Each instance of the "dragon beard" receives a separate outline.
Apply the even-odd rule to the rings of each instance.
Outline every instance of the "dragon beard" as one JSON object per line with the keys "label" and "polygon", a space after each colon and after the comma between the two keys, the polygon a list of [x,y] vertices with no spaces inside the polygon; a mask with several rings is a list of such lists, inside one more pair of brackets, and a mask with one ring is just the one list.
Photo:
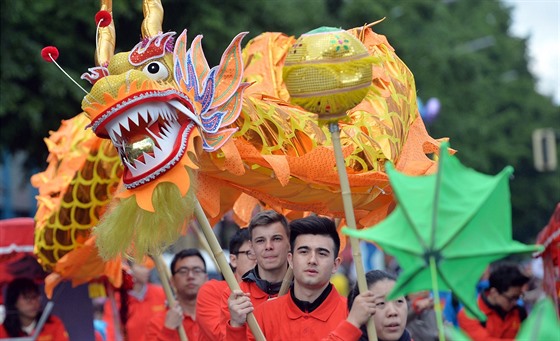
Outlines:
{"label": "dragon beard", "polygon": [[152,201],[154,208],[154,212],[147,211],[139,206],[134,196],[127,197],[113,202],[109,210],[103,217],[99,224],[94,228],[93,233],[96,237],[100,255],[106,260],[112,259],[121,253],[124,249],[135,258],[140,259],[145,255],[154,255],[159,254],[167,247],[175,242],[180,235],[186,221],[190,220],[194,211],[192,204],[195,200],[196,186],[195,180],[196,176],[195,171],[186,167],[191,182],[187,193],[183,196],[177,186],[170,182],[161,182],[155,188],[152,195]]}

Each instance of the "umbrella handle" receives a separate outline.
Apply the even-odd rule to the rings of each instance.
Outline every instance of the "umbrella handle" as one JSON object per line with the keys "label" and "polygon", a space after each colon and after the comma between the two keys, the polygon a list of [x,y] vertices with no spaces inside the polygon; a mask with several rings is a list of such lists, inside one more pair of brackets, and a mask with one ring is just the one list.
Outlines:
{"label": "umbrella handle", "polygon": [[[240,290],[240,287],[227,260],[223,251],[201,206],[199,201],[195,199],[194,202],[194,214],[200,225],[203,233],[215,258],[218,263],[219,267],[222,271],[222,274],[228,285],[231,291],[236,290]],[[261,330],[253,313],[249,313],[247,316],[247,323],[256,340],[259,341],[266,341],[265,337]]]}
{"label": "umbrella handle", "polygon": [[282,296],[287,293],[293,280],[293,269],[289,267],[288,268],[282,282],[278,295],[278,297]]}
{"label": "umbrella handle", "polygon": [[434,298],[434,305],[436,316],[436,320],[438,329],[439,341],[445,341],[444,327],[443,322],[442,310],[441,308],[439,292],[437,276],[437,269],[435,259],[433,256],[429,257],[430,268]]}
{"label": "umbrella handle", "polygon": [[[350,229],[356,229],[356,224],[351,195],[351,192],[342,150],[340,139],[340,129],[337,122],[331,122],[329,125],[329,130],[331,134],[334,151],[337,170],[339,177],[345,215],[347,224]],[[359,292],[362,293],[368,290],[367,283],[363,266],[361,253],[358,239],[350,236],[350,243],[352,251]],[[367,321],[367,329],[368,339],[371,341],[378,341],[375,326],[371,317]]]}

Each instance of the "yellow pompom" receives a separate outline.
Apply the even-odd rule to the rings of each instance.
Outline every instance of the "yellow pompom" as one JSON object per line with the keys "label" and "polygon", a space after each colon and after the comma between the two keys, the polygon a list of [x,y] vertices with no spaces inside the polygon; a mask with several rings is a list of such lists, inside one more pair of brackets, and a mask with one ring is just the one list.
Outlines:
{"label": "yellow pompom", "polygon": [[319,115],[319,120],[323,122],[337,121],[345,116],[346,111],[352,108],[362,101],[369,90],[372,80],[372,64],[375,58],[370,56],[366,48],[356,37],[341,29],[324,27],[309,32],[301,36],[292,47],[285,61],[283,72],[283,78],[293,103]]}

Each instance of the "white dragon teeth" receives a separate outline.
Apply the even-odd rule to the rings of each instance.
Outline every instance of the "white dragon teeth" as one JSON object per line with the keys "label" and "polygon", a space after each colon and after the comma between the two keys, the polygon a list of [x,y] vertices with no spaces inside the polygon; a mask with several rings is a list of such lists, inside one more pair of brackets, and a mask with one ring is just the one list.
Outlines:
{"label": "white dragon teeth", "polygon": [[[146,122],[150,122],[152,121],[151,116],[148,111],[149,110],[141,110],[139,113],[139,114],[143,119]],[[149,118],[151,119],[148,119]]]}
{"label": "white dragon teeth", "polygon": [[203,126],[202,125],[200,118],[196,115],[180,102],[177,100],[172,100],[168,102],[168,103],[176,109],[187,116],[192,120],[199,126]]}
{"label": "white dragon teeth", "polygon": [[[165,103],[148,103],[130,109],[122,114],[112,122],[108,123],[106,129],[115,146],[119,149],[124,164],[130,171],[134,177],[143,175],[160,166],[161,162],[168,157],[172,150],[176,139],[181,129],[181,125],[178,121],[178,115],[177,110]],[[155,142],[153,146],[153,152],[149,154],[144,151],[143,158],[131,160],[127,157],[127,153],[124,151],[126,135],[131,129],[131,122],[137,126],[141,125],[140,116],[144,122],[147,122],[145,133],[151,137]],[[160,122],[159,133],[155,133],[147,128],[158,121],[161,118]],[[172,101],[177,103],[181,111],[188,109],[177,101]],[[188,116],[194,115],[189,112]]]}
{"label": "white dragon teeth", "polygon": [[126,158],[121,158],[126,167],[134,174],[136,170],[136,167],[129,162]]}

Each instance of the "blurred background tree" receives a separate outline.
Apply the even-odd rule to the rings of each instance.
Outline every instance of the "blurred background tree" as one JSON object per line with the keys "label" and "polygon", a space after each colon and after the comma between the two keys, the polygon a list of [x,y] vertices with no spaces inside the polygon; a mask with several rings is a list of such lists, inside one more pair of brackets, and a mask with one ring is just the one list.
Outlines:
{"label": "blurred background tree", "polygon": [[[533,166],[531,134],[535,128],[550,127],[558,129],[559,105],[535,91],[536,80],[528,70],[527,41],[510,35],[511,9],[499,1],[475,0],[448,0],[442,1],[412,0],[397,2],[389,0],[233,1],[215,0],[198,1],[162,0],[165,10],[164,29],[178,32],[187,28],[190,40],[197,34],[204,34],[203,47],[211,65],[217,64],[225,47],[238,32],[250,31],[245,42],[264,31],[274,31],[296,36],[320,26],[350,28],[387,18],[373,29],[386,37],[415,76],[418,95],[422,100],[437,98],[441,104],[440,114],[426,124],[430,133],[434,138],[448,137],[463,163],[481,172],[495,174],[508,164],[515,168],[515,178],[511,180],[514,238],[527,242],[533,241],[537,233],[548,221],[556,202],[560,201],[559,171],[538,173]],[[20,0],[1,2],[0,107],[0,149],[13,152],[23,150],[27,152],[29,169],[44,169],[47,151],[42,139],[59,126],[62,119],[67,119],[79,113],[83,92],[72,83],[53,65],[43,62],[39,52],[46,45],[56,45],[61,53],[58,61],[75,80],[92,65],[95,42],[95,24],[93,18],[99,7],[98,1]],[[139,41],[142,16],[141,0],[119,0],[112,3],[117,35],[117,52],[129,50]]]}

